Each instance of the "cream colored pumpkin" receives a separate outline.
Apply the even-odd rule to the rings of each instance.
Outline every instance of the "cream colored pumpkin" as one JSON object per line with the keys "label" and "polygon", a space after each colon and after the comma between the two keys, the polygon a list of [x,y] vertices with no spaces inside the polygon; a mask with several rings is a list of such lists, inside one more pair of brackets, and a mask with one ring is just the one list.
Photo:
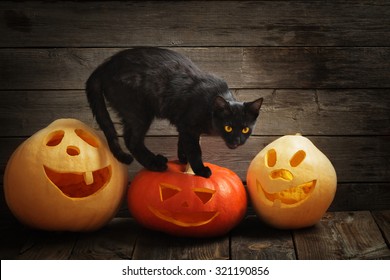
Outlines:
{"label": "cream colored pumpkin", "polygon": [[126,190],[128,181],[127,168],[113,157],[105,141],[94,130],[78,120],[72,119],[59,119],[33,135],[20,145],[8,161],[4,177],[4,188],[6,201],[13,214],[23,223],[36,228],[48,230],[83,231],[95,230],[106,224],[116,213],[121,203]]}
{"label": "cream colored pumpkin", "polygon": [[308,139],[300,135],[289,135],[280,138],[267,145],[252,161],[248,169],[247,176],[247,181],[248,189],[255,211],[262,220],[275,227],[289,229],[306,227],[313,225],[319,221],[330,205],[333,200],[336,191],[337,179],[335,169],[327,157]]}

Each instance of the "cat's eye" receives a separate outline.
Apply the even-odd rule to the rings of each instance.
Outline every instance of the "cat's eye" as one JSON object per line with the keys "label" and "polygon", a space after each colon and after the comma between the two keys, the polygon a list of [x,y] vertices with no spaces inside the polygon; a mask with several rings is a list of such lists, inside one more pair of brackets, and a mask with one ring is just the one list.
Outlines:
{"label": "cat's eye", "polygon": [[225,131],[229,133],[233,131],[233,128],[231,126],[227,125],[226,124],[224,128],[225,130]]}
{"label": "cat's eye", "polygon": [[246,127],[242,129],[242,133],[245,134],[249,133],[250,130],[249,127]]}

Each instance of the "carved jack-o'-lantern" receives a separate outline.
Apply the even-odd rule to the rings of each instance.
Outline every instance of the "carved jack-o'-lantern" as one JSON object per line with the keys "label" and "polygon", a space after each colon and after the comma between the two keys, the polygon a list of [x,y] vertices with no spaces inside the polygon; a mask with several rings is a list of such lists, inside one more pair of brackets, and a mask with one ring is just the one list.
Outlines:
{"label": "carved jack-o'-lantern", "polygon": [[258,215],[266,222],[278,228],[298,228],[310,226],[319,221],[330,205],[333,200],[335,194],[337,182],[336,173],[329,159],[308,139],[300,135],[291,135],[282,137],[269,144],[253,159],[248,169],[247,178],[248,190],[255,209]]}
{"label": "carved jack-o'-lantern", "polygon": [[133,217],[140,223],[148,228],[179,236],[204,237],[221,235],[227,232],[240,222],[245,213],[247,202],[246,193],[240,178],[234,173],[228,169],[207,163],[206,164],[212,171],[212,176],[206,179],[186,172],[186,165],[175,162],[169,162],[167,172],[155,172],[144,169],[138,173],[130,185],[128,193],[128,207]]}
{"label": "carved jack-o'-lantern", "polygon": [[48,230],[57,230],[80,231],[94,230],[106,224],[115,214],[120,205],[127,187],[127,168],[113,157],[105,141],[86,125],[76,119],[59,119],[33,135],[19,146],[8,161],[4,178],[4,188],[6,201],[10,209],[20,221],[33,227]]}

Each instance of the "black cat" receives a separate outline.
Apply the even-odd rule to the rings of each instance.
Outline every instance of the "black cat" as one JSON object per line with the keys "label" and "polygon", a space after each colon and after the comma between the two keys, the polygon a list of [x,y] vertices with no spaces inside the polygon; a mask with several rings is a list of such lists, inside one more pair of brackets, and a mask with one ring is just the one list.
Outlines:
{"label": "black cat", "polygon": [[[86,91],[89,104],[98,123],[107,138],[110,149],[117,159],[123,163],[130,164],[134,156],[138,162],[148,169],[155,171],[164,171],[167,167],[167,160],[164,156],[153,154],[144,144],[144,138],[154,118],[162,118],[167,119],[176,127],[179,134],[178,147],[178,159],[183,163],[189,162],[195,174],[208,178],[211,174],[210,169],[203,164],[199,142],[200,134],[209,134],[220,135],[224,140],[229,148],[233,149],[245,143],[252,131],[259,113],[263,98],[250,102],[238,102],[233,96],[224,80],[202,71],[187,58],[180,54],[171,50],[156,48],[135,48],[120,52],[112,57],[97,68],[91,75],[86,84]],[[132,155],[125,153],[120,146],[115,128],[107,110],[105,98],[122,120],[125,144]]]}

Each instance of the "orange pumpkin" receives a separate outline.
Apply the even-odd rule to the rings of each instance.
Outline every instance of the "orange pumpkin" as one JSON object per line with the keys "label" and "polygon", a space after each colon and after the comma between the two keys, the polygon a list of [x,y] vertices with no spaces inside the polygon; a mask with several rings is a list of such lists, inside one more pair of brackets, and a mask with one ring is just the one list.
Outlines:
{"label": "orange pumpkin", "polygon": [[33,227],[46,230],[86,231],[94,230],[104,225],[116,214],[125,194],[128,181],[127,168],[113,157],[105,141],[92,129],[80,121],[73,119],[59,119],[33,135],[19,146],[8,161],[4,178],[4,188],[6,201],[11,211],[21,222]]}
{"label": "orange pumpkin", "polygon": [[280,138],[267,145],[252,161],[248,169],[247,176],[247,180],[248,190],[254,207],[259,217],[272,226],[279,228],[289,229],[306,227],[313,225],[319,221],[330,205],[333,200],[336,190],[337,180],[336,173],[333,166],[327,157],[308,139],[300,135],[288,135]]}
{"label": "orange pumpkin", "polygon": [[239,177],[233,172],[228,169],[208,163],[204,164],[212,170],[212,176],[206,179],[186,172],[186,166],[177,162],[169,162],[167,172],[155,172],[144,169],[137,174],[130,186],[128,192],[128,207],[133,217],[141,224],[148,228],[179,236],[201,237],[218,236],[226,233],[239,223],[246,212],[247,200],[245,189]]}

